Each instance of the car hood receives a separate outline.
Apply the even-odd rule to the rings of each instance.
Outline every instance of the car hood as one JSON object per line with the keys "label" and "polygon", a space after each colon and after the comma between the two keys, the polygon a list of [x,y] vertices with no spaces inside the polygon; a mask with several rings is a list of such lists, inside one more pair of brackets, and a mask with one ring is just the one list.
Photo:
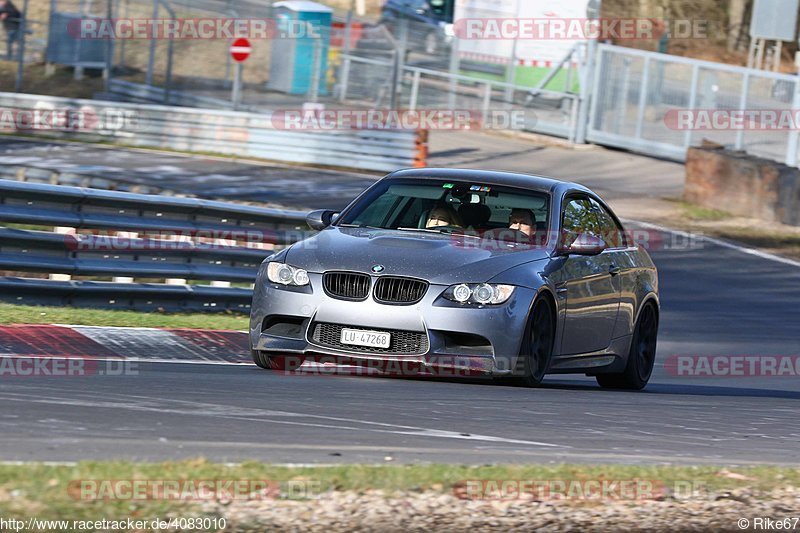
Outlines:
{"label": "car hood", "polygon": [[333,226],[310,238],[295,244],[287,251],[286,263],[314,272],[319,273],[331,270],[343,270],[370,273],[373,266],[383,265],[383,274],[416,277],[437,284],[491,281],[493,277],[517,265],[547,258],[549,253],[546,249],[463,236],[362,228],[342,228]]}

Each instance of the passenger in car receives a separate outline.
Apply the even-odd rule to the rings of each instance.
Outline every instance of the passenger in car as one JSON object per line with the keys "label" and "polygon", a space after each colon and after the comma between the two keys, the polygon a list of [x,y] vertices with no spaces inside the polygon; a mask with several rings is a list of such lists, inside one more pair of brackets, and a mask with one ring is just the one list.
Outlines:
{"label": "passenger in car", "polygon": [[459,229],[463,225],[458,214],[451,206],[444,204],[438,204],[431,209],[428,215],[425,227],[428,228],[434,228],[442,226],[459,227]]}
{"label": "passenger in car", "polygon": [[523,233],[531,238],[536,230],[536,223],[535,216],[530,209],[516,208],[511,211],[509,218],[509,229],[517,230]]}

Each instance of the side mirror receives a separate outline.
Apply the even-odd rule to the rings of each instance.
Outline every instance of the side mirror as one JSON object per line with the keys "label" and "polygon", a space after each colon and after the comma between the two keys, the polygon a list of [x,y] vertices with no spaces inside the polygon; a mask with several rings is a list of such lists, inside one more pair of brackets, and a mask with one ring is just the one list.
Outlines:
{"label": "side mirror", "polygon": [[564,255],[594,256],[600,254],[608,247],[605,241],[600,237],[589,235],[580,235],[576,240],[569,245],[560,245],[558,249],[558,255]]}
{"label": "side mirror", "polygon": [[338,213],[332,210],[317,210],[309,213],[306,217],[306,223],[312,230],[320,231],[331,225],[335,219]]}

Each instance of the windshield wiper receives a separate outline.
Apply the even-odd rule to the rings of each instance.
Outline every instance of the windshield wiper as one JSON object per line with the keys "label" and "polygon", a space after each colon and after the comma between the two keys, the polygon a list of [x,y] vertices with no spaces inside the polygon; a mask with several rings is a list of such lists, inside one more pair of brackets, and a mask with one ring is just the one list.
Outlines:
{"label": "windshield wiper", "polygon": [[423,232],[441,234],[447,231],[433,228],[422,228],[402,227],[398,227],[396,231],[410,231]]}
{"label": "windshield wiper", "polygon": [[341,223],[342,224],[337,224],[334,226],[339,227],[350,228],[373,229],[386,229],[388,228],[384,228],[366,225],[361,224],[361,225],[357,224]]}
{"label": "windshield wiper", "polygon": [[479,236],[468,233],[463,232],[463,230],[456,228],[420,228],[402,227],[398,227],[397,230],[400,231],[410,231],[430,233],[439,234],[452,235],[456,235],[460,236],[480,238]]}

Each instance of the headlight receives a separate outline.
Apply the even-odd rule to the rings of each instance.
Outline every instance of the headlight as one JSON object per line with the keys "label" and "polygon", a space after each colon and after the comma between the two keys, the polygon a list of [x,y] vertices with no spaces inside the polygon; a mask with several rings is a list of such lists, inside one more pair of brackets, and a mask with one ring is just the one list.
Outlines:
{"label": "headlight", "polygon": [[271,282],[284,285],[299,286],[304,286],[309,284],[309,277],[307,271],[287,264],[275,262],[269,262],[267,269],[267,277]]}
{"label": "headlight", "polygon": [[452,301],[464,304],[497,305],[504,303],[511,297],[514,291],[515,287],[510,285],[492,284],[484,283],[482,284],[464,284],[454,285],[448,288],[443,294],[444,297]]}

